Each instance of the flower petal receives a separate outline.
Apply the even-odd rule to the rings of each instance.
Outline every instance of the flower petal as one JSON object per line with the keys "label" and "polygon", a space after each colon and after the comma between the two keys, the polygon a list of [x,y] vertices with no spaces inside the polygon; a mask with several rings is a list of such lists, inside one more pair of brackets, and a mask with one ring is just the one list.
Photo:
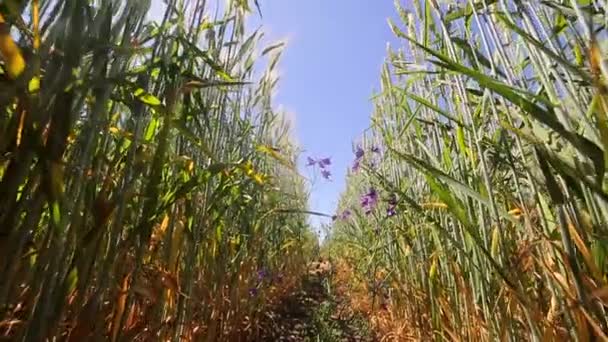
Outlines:
{"label": "flower petal", "polygon": [[332,165],[331,164],[331,158],[324,158],[320,160],[319,161],[318,163],[321,168]]}
{"label": "flower petal", "polygon": [[364,155],[364,150],[359,146],[358,146],[355,152],[355,155],[356,159],[361,159]]}

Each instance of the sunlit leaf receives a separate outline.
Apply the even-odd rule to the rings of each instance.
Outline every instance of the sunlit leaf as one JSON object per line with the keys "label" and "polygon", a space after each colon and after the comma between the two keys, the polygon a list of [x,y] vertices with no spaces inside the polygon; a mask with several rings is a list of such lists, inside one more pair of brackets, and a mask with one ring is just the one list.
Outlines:
{"label": "sunlit leaf", "polygon": [[151,94],[146,92],[143,88],[139,88],[133,93],[137,98],[137,99],[146,104],[152,106],[158,106],[162,103],[161,102],[158,98]]}

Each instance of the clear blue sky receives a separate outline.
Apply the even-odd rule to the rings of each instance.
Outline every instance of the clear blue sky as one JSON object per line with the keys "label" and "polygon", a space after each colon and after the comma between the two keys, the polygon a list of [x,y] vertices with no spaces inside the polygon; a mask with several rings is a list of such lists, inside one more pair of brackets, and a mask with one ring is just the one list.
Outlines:
{"label": "clear blue sky", "polygon": [[[340,194],[345,189],[345,175],[353,160],[352,143],[369,125],[372,108],[370,98],[374,91],[379,90],[380,70],[385,57],[387,42],[395,42],[387,23],[387,17],[394,17],[396,12],[392,0],[260,0],[263,16],[261,23],[269,39],[289,39],[280,66],[281,76],[275,103],[283,105],[296,116],[295,130],[301,147],[306,150],[300,161],[300,168],[305,176],[310,174],[304,167],[306,156],[332,157],[333,181],[329,182],[317,176],[312,187],[310,210],[333,214]],[[329,220],[312,217],[312,221],[315,226],[321,221]]]}
{"label": "clear blue sky", "polygon": [[[372,107],[370,98],[375,91],[379,90],[380,70],[386,54],[386,43],[395,41],[387,23],[387,17],[395,17],[396,12],[392,0],[259,0],[263,16],[261,20],[255,11],[250,18],[250,26],[254,28],[261,24],[266,36],[266,43],[287,39],[288,43],[283,53],[279,69],[281,76],[274,105],[281,105],[295,116],[295,134],[300,145],[305,151],[301,157],[299,168],[304,175],[313,180],[311,187],[310,210],[326,213],[330,215],[334,214],[340,194],[345,189],[345,175],[353,160],[352,143],[369,126]],[[332,158],[333,181],[326,181],[318,175],[314,176],[304,165],[307,156]],[[151,16],[155,18],[159,17],[160,0],[153,0]],[[330,223],[330,219],[311,217],[311,222],[316,229],[322,221]],[[252,7],[254,0],[249,0]]]}

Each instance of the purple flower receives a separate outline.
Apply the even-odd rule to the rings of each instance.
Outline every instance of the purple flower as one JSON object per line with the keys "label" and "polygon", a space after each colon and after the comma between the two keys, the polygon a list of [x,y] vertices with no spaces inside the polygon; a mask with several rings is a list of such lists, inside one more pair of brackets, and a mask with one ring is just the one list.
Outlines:
{"label": "purple flower", "polygon": [[392,206],[387,209],[387,216],[390,217],[394,216],[396,215],[396,211],[395,207]]}
{"label": "purple flower", "polygon": [[362,207],[365,207],[369,205],[370,199],[366,196],[368,195],[365,195],[361,197],[360,202]]}
{"label": "purple flower", "polygon": [[355,153],[355,159],[352,169],[353,172],[357,172],[359,170],[361,161],[364,155],[365,154],[363,149],[359,146],[357,146]]}
{"label": "purple flower", "polygon": [[364,155],[364,150],[359,146],[358,146],[355,152],[355,156],[357,160],[360,160]]}
{"label": "purple flower", "polygon": [[370,188],[369,192],[362,197],[364,197],[371,203],[375,204],[376,203],[378,199],[378,195],[377,191],[373,188]]}
{"label": "purple flower", "polygon": [[267,277],[268,273],[265,269],[261,269],[257,272],[258,280],[261,281]]}
{"label": "purple flower", "polygon": [[380,148],[376,146],[373,146],[371,149],[372,152],[375,153],[380,153]]}
{"label": "purple flower", "polygon": [[249,291],[249,295],[252,297],[256,296],[258,293],[258,289],[256,288],[250,288]]}
{"label": "purple flower", "polygon": [[366,215],[369,215],[373,210],[376,206],[378,201],[378,194],[376,190],[374,188],[370,188],[369,192],[363,195],[360,199],[360,203],[365,212]]}
{"label": "purple flower", "polygon": [[369,193],[367,194],[374,203],[374,204],[376,203],[378,199],[378,195],[375,189],[371,188]]}
{"label": "purple flower", "polygon": [[331,172],[327,170],[321,170],[321,173],[322,177],[329,180],[331,176]]}
{"label": "purple flower", "polygon": [[324,168],[331,165],[331,158],[324,158],[318,161],[319,167]]}
{"label": "purple flower", "polygon": [[307,162],[306,166],[312,166],[316,164],[317,163],[313,158],[309,157],[307,157]]}

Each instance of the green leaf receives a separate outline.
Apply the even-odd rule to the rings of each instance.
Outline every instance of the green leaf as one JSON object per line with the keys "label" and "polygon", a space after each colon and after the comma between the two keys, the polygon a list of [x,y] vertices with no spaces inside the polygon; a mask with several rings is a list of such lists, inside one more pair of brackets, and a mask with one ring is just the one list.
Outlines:
{"label": "green leaf", "polygon": [[561,13],[557,13],[556,16],[556,21],[555,26],[552,31],[553,31],[554,38],[555,37],[562,33],[568,26],[568,21],[565,16]]}
{"label": "green leaf", "polygon": [[539,147],[535,147],[535,151],[538,155],[538,160],[540,165],[541,171],[545,179],[545,185],[550,197],[554,204],[560,205],[565,203],[565,198],[554,176],[549,167],[547,160],[545,159],[546,155]]}
{"label": "green leaf", "polygon": [[137,99],[143,103],[154,107],[159,106],[161,105],[161,101],[158,98],[142,89],[143,88],[137,88],[133,93],[133,94]]}
{"label": "green leaf", "polygon": [[172,125],[172,127],[176,128],[182,135],[182,136],[188,140],[196,146],[210,159],[215,160],[215,156],[211,152],[211,150],[203,140],[201,139],[188,128],[181,119],[174,119]]}
{"label": "green leaf", "polygon": [[204,62],[212,68],[218,76],[226,81],[236,81],[233,77],[229,75],[227,71],[216,62],[211,56],[208,51],[204,51],[199,48],[194,44],[185,38],[180,36],[181,37],[175,37],[190,48],[191,50],[195,52],[198,57],[202,58]]}
{"label": "green leaf", "polygon": [[229,81],[213,80],[195,79],[185,83],[183,86],[183,89],[189,89],[187,90],[198,89],[203,89],[213,87],[241,86],[251,84],[251,82],[237,81]]}
{"label": "green leaf", "polygon": [[144,140],[146,141],[150,141],[152,138],[158,125],[158,119],[157,119],[153,117],[150,121],[146,129],[144,136]]}
{"label": "green leaf", "polygon": [[497,2],[497,0],[488,0],[482,1],[476,3],[473,8],[468,2],[464,7],[458,8],[447,14],[444,19],[448,23],[455,20],[459,19],[463,17],[467,17],[472,15],[474,11],[478,11],[482,9],[485,5],[489,6]]}
{"label": "green leaf", "polygon": [[468,130],[470,130],[470,128],[458,119],[456,118],[428,100],[406,90],[398,87],[393,88],[397,89],[402,92],[409,98],[436,112],[436,113],[450,121],[451,121]]}
{"label": "green leaf", "polygon": [[223,236],[223,225],[221,224],[217,224],[216,227],[215,233],[216,241],[221,241]]}
{"label": "green leaf", "polygon": [[470,156],[471,152],[469,148],[467,147],[466,142],[464,131],[461,126],[458,126],[456,130],[456,136],[457,140],[456,140],[460,150],[461,151],[466,155],[464,156]]}
{"label": "green leaf", "polygon": [[28,91],[31,93],[35,93],[39,91],[40,89],[40,78],[36,76],[34,76],[28,83]]}
{"label": "green leaf", "polygon": [[270,146],[261,144],[256,146],[256,150],[259,152],[263,153],[270,156],[274,159],[276,160],[282,165],[293,171],[296,171],[295,165],[283,156],[274,148]]}
{"label": "green leaf", "polygon": [[72,293],[72,291],[76,288],[78,281],[78,271],[76,267],[69,272],[67,281],[68,283],[68,293]]}
{"label": "green leaf", "polygon": [[588,157],[594,164],[598,180],[604,176],[605,166],[603,150],[586,138],[576,133],[568,131],[557,118],[552,107],[546,102],[547,108],[543,108],[525,97],[523,94],[539,99],[539,97],[528,94],[524,91],[505,84],[480,72],[453,61],[445,55],[421,45],[411,38],[407,37],[409,41],[433,56],[439,59],[439,61],[432,61],[434,64],[457,73],[471,77],[481,86],[489,89],[503,97],[519,107],[523,111],[530,115],[536,120],[546,125],[572,144],[583,155]]}
{"label": "green leaf", "polygon": [[425,10],[424,21],[423,40],[425,45],[428,46],[429,44],[430,35],[431,31],[434,31],[434,23],[432,15],[432,10],[431,5],[429,1],[425,1]]}
{"label": "green leaf", "polygon": [[[492,69],[492,63],[480,52],[475,50],[470,46],[469,42],[465,40],[458,37],[452,37],[451,39],[456,45],[460,47],[465,54],[470,58],[472,62],[477,61],[483,66],[489,69]],[[495,69],[497,74],[504,78],[508,78],[500,69]]]}
{"label": "green leaf", "polygon": [[[539,156],[539,160],[541,161],[541,169],[545,177],[554,177],[550,169],[542,170],[542,168],[549,164],[565,179],[575,180],[583,184],[596,194],[606,201],[608,201],[608,195],[602,188],[601,184],[594,182],[584,175],[584,172],[570,165],[561,159],[554,153],[541,146],[536,146],[535,149]],[[563,201],[556,192],[552,193],[557,197],[552,196],[552,200]],[[551,187],[548,191],[555,191],[556,187],[552,184],[547,185]],[[549,182],[553,182],[550,179]]]}
{"label": "green leaf", "polygon": [[52,218],[53,222],[57,227],[60,225],[61,221],[61,212],[59,203],[57,201],[53,201],[51,205],[52,209]]}
{"label": "green leaf", "polygon": [[[607,114],[608,106],[608,98],[602,92],[598,92],[594,97],[590,105],[589,110],[591,113],[595,114],[597,125],[597,129],[599,130],[600,134],[601,141],[604,149],[604,160],[607,165],[608,163],[608,112]],[[608,168],[608,165],[605,166]]]}
{"label": "green leaf", "polygon": [[608,240],[604,239],[599,239],[592,241],[591,252],[594,258],[595,263],[602,272],[605,273],[608,271],[608,262],[607,264],[608,256]]}
{"label": "green leaf", "polygon": [[[472,198],[484,205],[490,208],[491,204],[488,198],[473,189],[467,185],[440,170],[432,166],[425,161],[405,153],[397,151],[391,147],[388,148],[394,153],[408,162],[414,167],[426,175],[434,177],[449,185],[452,189],[457,190],[463,194]],[[502,209],[497,208],[498,212],[501,217],[514,223],[518,223],[512,216]]]}
{"label": "green leaf", "polygon": [[437,182],[432,173],[424,172],[426,173],[425,177],[433,193],[438,196],[443,203],[447,204],[448,208],[457,219],[462,224],[467,227],[471,227],[473,226],[467,216],[466,210],[464,208],[464,204],[459,200],[453,196],[452,197],[452,192],[448,190],[445,186],[438,182]]}
{"label": "green leaf", "polygon": [[497,17],[508,27],[534,46],[542,51],[547,55],[554,61],[559,63],[571,72],[577,75],[587,82],[587,83],[591,83],[592,81],[591,75],[585,72],[584,73],[584,69],[572,64],[568,61],[555,53],[547,47],[547,45],[539,41],[526,32],[517,25],[508,19],[505,15],[501,13],[497,13]]}

